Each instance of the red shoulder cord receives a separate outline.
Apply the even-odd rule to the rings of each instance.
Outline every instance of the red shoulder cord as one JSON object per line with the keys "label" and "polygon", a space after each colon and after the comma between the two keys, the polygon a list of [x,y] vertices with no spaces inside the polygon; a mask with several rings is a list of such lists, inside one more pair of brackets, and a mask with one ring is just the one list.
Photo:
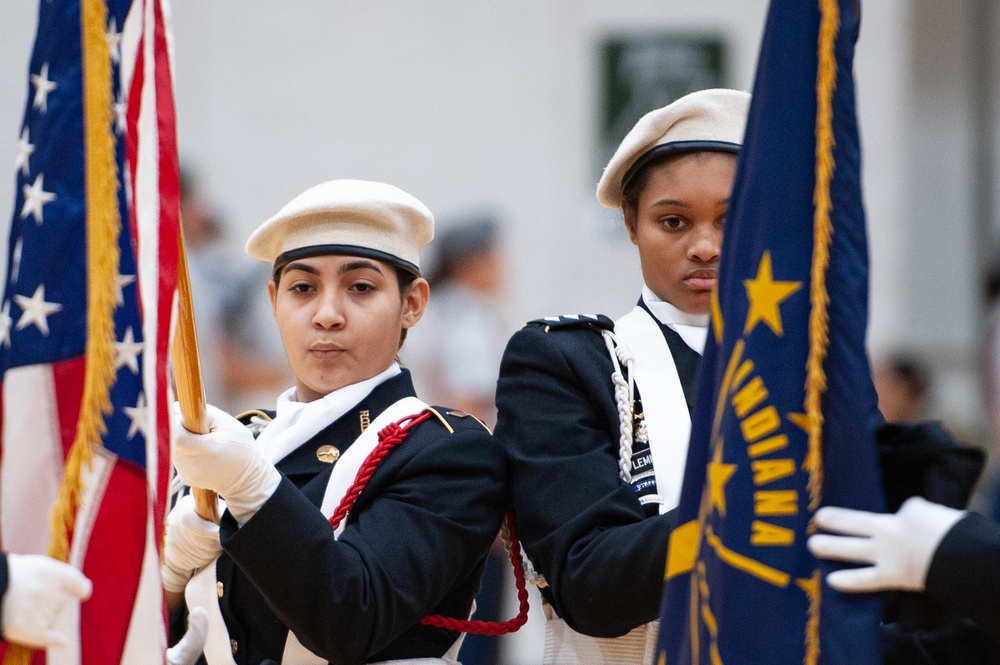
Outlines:
{"label": "red shoulder cord", "polygon": [[[523,566],[513,507],[509,506],[506,512],[506,523],[510,537],[510,560],[514,569],[519,606],[519,612],[515,618],[501,622],[493,622],[474,620],[463,620],[437,615],[426,616],[419,622],[423,625],[444,628],[448,630],[488,635],[500,635],[517,631],[527,621],[528,601]],[[388,425],[379,432],[377,446],[361,466],[353,483],[329,520],[333,529],[337,528],[367,484],[379,464],[392,449],[403,442],[411,429],[432,416],[430,410],[408,416]]]}

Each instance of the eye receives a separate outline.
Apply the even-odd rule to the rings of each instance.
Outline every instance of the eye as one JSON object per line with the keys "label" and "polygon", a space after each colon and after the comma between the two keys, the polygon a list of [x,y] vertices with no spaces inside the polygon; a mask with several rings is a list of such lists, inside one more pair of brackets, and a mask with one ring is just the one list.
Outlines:
{"label": "eye", "polygon": [[304,282],[295,282],[289,286],[289,291],[298,294],[304,294],[309,292],[312,290],[312,286],[308,283]]}
{"label": "eye", "polygon": [[352,284],[350,288],[354,291],[360,293],[365,293],[370,292],[375,290],[375,286],[369,282],[357,282]]}
{"label": "eye", "polygon": [[670,215],[662,218],[660,223],[667,228],[673,230],[680,229],[685,223],[682,217],[674,215]]}

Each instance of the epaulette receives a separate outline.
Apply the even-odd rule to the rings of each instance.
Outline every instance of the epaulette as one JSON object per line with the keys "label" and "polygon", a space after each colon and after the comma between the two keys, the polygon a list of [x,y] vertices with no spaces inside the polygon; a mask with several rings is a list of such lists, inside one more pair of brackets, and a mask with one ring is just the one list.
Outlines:
{"label": "epaulette", "polygon": [[484,422],[474,415],[454,409],[449,409],[445,407],[436,406],[427,408],[441,423],[451,434],[455,434],[455,429],[449,421],[451,418],[462,420],[468,418],[482,426],[488,432],[492,435],[492,432]]}
{"label": "epaulette", "polygon": [[269,410],[250,409],[252,410],[245,411],[235,416],[238,421],[245,425],[250,425],[254,417],[270,422],[275,416],[277,412]]}
{"label": "epaulette", "polygon": [[595,328],[599,330],[614,330],[614,321],[608,316],[601,314],[592,315],[588,314],[575,314],[573,315],[553,316],[529,321],[528,324],[535,324],[544,326],[546,332],[552,330],[579,327],[588,327]]}
{"label": "epaulette", "polygon": [[241,413],[234,417],[243,424],[252,434],[256,439],[263,430],[274,418],[276,414],[276,411],[252,409]]}

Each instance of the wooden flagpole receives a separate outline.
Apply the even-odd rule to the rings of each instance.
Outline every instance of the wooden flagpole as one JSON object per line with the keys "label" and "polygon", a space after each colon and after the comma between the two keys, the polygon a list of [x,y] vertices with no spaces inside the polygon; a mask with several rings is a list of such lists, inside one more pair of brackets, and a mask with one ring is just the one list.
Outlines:
{"label": "wooden flagpole", "polygon": [[[177,270],[178,316],[171,347],[176,394],[180,405],[182,426],[192,432],[205,434],[209,432],[205,393],[202,377],[184,238],[182,229],[179,234],[179,246]],[[219,523],[216,492],[192,487],[197,513],[204,519]]]}

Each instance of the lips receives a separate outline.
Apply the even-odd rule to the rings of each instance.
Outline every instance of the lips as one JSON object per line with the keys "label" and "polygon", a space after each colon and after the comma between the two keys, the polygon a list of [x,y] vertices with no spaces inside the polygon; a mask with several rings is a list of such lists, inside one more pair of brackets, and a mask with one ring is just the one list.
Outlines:
{"label": "lips", "polygon": [[309,347],[309,351],[314,357],[321,358],[331,358],[341,354],[346,350],[337,344],[326,342],[318,342],[313,344]]}
{"label": "lips", "polygon": [[686,276],[683,281],[690,288],[694,290],[711,290],[715,285],[717,281],[717,270],[701,269],[693,271]]}

